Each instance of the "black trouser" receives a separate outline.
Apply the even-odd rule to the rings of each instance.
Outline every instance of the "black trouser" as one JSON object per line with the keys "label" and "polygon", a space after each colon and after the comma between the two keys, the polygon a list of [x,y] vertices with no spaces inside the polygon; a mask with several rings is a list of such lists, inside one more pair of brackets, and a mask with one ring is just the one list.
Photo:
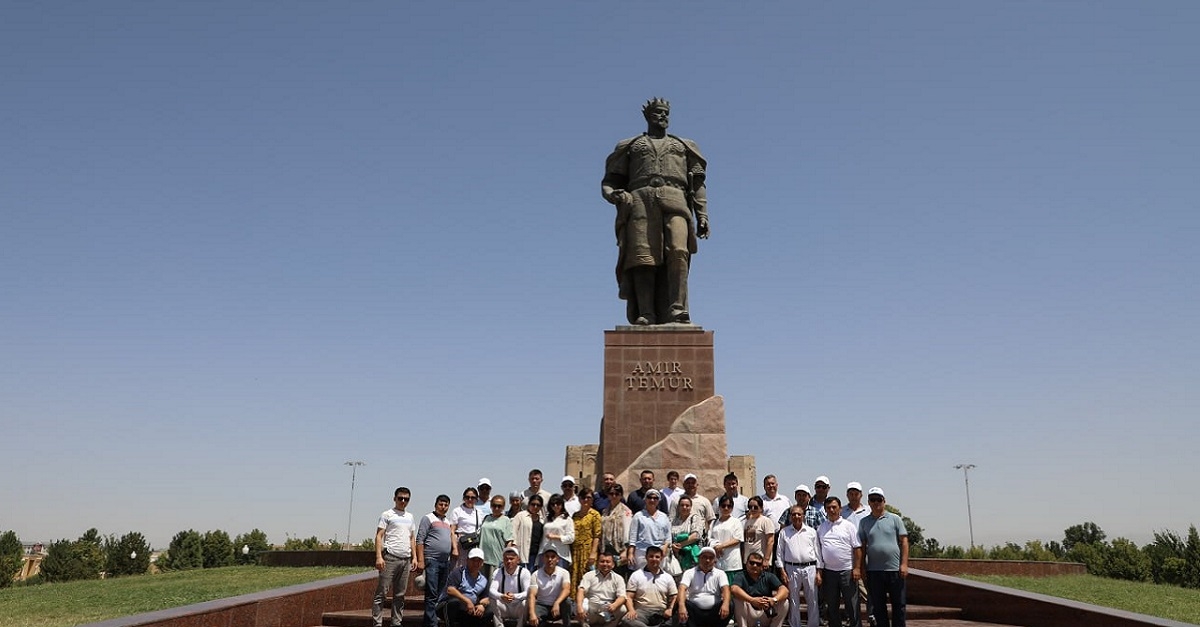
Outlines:
{"label": "black trouser", "polygon": [[849,627],[860,627],[859,604],[857,583],[853,579],[851,570],[839,571],[823,569],[821,573],[822,580],[821,587],[821,597],[827,602],[828,619],[829,627],[842,627],[842,609],[839,605],[839,597],[844,603],[844,608],[849,618]]}
{"label": "black trouser", "polygon": [[448,627],[492,627],[491,612],[490,606],[486,608],[482,616],[477,617],[470,614],[469,610],[461,600],[457,598],[451,597],[448,601],[446,607],[446,612]]}
{"label": "black trouser", "polygon": [[[878,627],[906,627],[906,588],[905,579],[901,577],[899,571],[867,571],[867,587],[870,600],[870,605]],[[887,603],[889,598],[892,606],[891,617],[889,623]]]}

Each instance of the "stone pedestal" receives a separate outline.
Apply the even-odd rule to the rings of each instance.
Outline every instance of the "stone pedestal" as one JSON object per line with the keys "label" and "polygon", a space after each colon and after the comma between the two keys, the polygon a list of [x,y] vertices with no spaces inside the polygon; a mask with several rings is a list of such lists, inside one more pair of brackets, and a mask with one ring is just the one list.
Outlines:
{"label": "stone pedestal", "polygon": [[671,325],[643,326],[620,326],[605,333],[604,407],[597,460],[597,475],[611,471],[627,489],[637,489],[639,472],[646,468],[655,472],[657,487],[666,486],[666,471],[675,470],[682,474],[696,473],[701,494],[710,494],[722,488],[722,478],[728,469],[723,399],[715,395],[713,333],[694,325]]}

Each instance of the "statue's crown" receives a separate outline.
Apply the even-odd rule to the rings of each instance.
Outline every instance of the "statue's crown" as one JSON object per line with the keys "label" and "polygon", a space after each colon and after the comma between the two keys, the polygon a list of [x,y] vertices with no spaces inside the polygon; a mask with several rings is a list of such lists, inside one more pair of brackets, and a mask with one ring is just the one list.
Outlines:
{"label": "statue's crown", "polygon": [[670,102],[659,97],[655,97],[647,101],[642,108],[643,114],[651,109],[660,107],[669,110],[670,108]]}

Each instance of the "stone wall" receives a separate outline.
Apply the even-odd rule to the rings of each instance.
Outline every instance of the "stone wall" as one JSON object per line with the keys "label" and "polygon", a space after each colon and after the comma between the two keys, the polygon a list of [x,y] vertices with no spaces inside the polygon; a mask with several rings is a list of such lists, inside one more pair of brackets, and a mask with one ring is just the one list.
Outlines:
{"label": "stone wall", "polygon": [[378,576],[375,571],[346,576],[175,608],[92,623],[83,627],[289,627],[321,625],[324,612],[370,607]]}

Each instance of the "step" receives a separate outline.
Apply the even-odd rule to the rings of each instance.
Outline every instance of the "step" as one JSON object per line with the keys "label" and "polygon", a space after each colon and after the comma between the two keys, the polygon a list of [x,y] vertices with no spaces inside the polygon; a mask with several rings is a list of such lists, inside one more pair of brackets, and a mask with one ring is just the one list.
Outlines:
{"label": "step", "polygon": [[[978,624],[973,622],[960,620],[962,612],[959,608],[919,605],[907,605],[907,622],[918,627],[925,624],[940,627],[957,627]],[[371,610],[368,608],[323,613],[323,627],[372,627]],[[420,627],[423,619],[423,603],[420,610],[407,605],[403,613],[402,621],[405,627]],[[383,610],[384,625],[390,625],[390,602]],[[802,617],[807,615],[807,608],[802,606],[801,611]],[[867,625],[865,612],[863,612],[863,625]],[[993,627],[1004,627],[997,625]]]}

